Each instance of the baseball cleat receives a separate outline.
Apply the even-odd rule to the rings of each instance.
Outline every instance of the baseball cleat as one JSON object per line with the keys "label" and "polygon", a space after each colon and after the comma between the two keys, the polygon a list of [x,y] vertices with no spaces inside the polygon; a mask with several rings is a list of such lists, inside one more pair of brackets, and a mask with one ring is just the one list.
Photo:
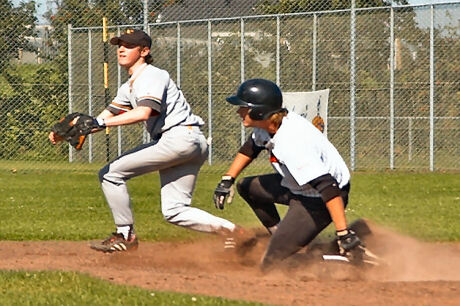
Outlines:
{"label": "baseball cleat", "polygon": [[126,240],[121,233],[112,233],[112,235],[106,239],[101,242],[94,242],[90,244],[90,248],[99,251],[106,253],[119,252],[135,250],[138,248],[138,240],[136,235],[130,235],[130,239]]}

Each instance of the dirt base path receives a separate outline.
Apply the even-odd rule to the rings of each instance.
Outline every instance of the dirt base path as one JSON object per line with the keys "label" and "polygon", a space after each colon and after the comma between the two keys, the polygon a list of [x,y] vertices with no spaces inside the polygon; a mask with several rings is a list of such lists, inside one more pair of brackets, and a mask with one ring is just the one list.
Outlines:
{"label": "dirt base path", "polygon": [[223,250],[223,244],[219,239],[211,238],[189,243],[149,243],[141,242],[138,250],[130,253],[116,254],[103,254],[90,249],[87,242],[0,242],[0,269],[19,270],[52,270],[77,271],[121,284],[133,285],[154,290],[164,290],[221,297],[281,305],[421,305],[460,305],[460,244],[431,244],[421,243],[409,238],[400,236],[380,228],[374,228],[374,233],[367,243],[369,247],[374,247],[387,262],[388,266],[364,270],[348,265],[317,263],[302,264],[301,261],[293,261],[289,266],[264,274],[259,271],[258,262],[263,253],[268,239],[262,236],[256,247],[244,257]]}

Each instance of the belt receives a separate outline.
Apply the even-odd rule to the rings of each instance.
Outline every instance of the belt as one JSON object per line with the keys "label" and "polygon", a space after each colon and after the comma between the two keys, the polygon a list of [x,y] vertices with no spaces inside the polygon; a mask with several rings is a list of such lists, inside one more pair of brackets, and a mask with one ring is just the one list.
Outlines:
{"label": "belt", "polygon": [[[164,132],[170,131],[168,130],[170,129],[166,130],[152,137],[152,140],[159,140]],[[200,126],[198,125],[186,125],[183,127],[189,128],[187,129],[192,130],[194,126],[195,127],[200,128]],[[183,126],[181,125],[180,125],[178,126]]]}

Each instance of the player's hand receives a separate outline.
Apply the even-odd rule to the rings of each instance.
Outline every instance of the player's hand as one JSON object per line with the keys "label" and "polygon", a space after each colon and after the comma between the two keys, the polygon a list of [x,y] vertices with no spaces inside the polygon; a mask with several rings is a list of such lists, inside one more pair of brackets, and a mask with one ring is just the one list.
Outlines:
{"label": "player's hand", "polygon": [[59,136],[58,134],[53,131],[51,131],[48,136],[48,137],[50,141],[53,145],[57,144],[59,142],[64,140],[63,137]]}
{"label": "player's hand", "polygon": [[354,253],[361,253],[362,248],[364,245],[354,231],[347,229],[348,230],[341,231],[337,233],[337,241],[339,249],[340,255],[348,257],[353,260],[354,255],[357,255]]}
{"label": "player's hand", "polygon": [[75,123],[75,126],[79,133],[83,135],[87,135],[95,131],[105,128],[106,126],[104,122],[104,119],[82,114],[83,115],[79,116]]}
{"label": "player's hand", "polygon": [[234,193],[233,185],[235,180],[233,177],[229,176],[223,176],[222,179],[217,186],[214,192],[213,200],[216,207],[216,208],[220,209],[224,209],[225,202],[226,203],[230,204],[231,203],[233,199]]}

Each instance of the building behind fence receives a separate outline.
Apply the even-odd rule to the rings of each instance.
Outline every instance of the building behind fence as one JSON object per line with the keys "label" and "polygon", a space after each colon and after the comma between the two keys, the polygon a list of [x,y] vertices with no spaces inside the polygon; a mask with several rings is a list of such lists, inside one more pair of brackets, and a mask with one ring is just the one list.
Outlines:
{"label": "building behind fence", "polygon": [[[108,37],[119,35],[129,28],[143,29],[151,35],[154,65],[167,70],[182,89],[193,110],[206,121],[204,131],[211,141],[208,172],[226,169],[249,131],[242,127],[234,108],[224,101],[226,97],[234,93],[241,82],[251,78],[266,78],[277,82],[283,91],[303,91],[330,88],[328,112],[328,136],[353,170],[384,169],[436,170],[460,170],[460,23],[460,1],[434,5],[400,5],[373,7],[350,6],[333,10],[325,10],[319,6],[307,12],[260,14],[258,1],[215,1],[217,7],[192,6],[203,1],[188,0],[147,17],[145,8],[138,24],[109,25]],[[102,133],[91,135],[82,151],[78,152],[65,146],[51,147],[45,140],[51,123],[69,111],[76,111],[97,115],[108,102],[104,99],[102,26],[66,25],[65,34],[67,54],[60,54],[62,60],[57,64],[55,58],[40,64],[19,64],[13,61],[8,69],[4,69],[0,85],[4,122],[0,129],[6,137],[0,148],[0,165],[22,164],[26,168],[54,168],[58,160],[76,170],[92,164],[98,165],[121,154],[131,148],[149,140],[141,124],[111,129],[108,143]],[[115,96],[117,87],[127,79],[127,73],[116,64],[116,46],[109,48],[109,89],[111,96]],[[269,163],[262,161],[255,165],[266,168]]]}

